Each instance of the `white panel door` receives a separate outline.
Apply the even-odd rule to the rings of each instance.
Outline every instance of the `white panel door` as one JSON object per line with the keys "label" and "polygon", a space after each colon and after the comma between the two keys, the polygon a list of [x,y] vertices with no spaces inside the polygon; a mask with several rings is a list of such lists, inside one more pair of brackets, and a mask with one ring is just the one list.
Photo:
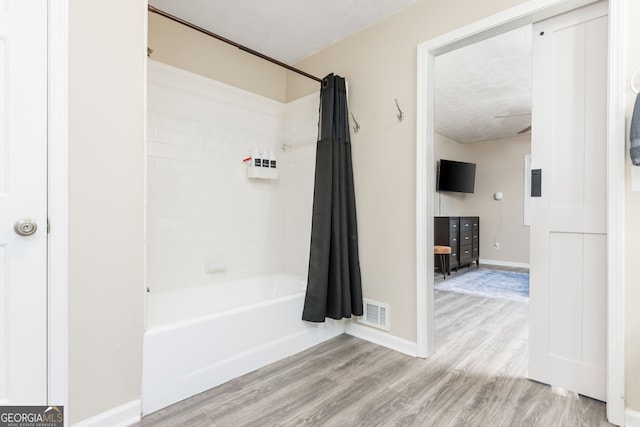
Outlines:
{"label": "white panel door", "polygon": [[607,296],[606,147],[607,11],[607,5],[599,3],[533,25],[533,98],[532,169],[542,169],[542,196],[532,198],[531,247],[530,334],[529,378],[601,400],[606,399],[606,304]]}
{"label": "white panel door", "polygon": [[[47,287],[46,277],[47,243],[46,204],[47,174],[47,2],[40,0],[0,0],[0,404],[9,405],[34,405],[47,403]],[[31,220],[38,226],[34,235],[19,236],[13,227],[19,219]],[[28,231],[30,226],[25,224],[23,230]]]}

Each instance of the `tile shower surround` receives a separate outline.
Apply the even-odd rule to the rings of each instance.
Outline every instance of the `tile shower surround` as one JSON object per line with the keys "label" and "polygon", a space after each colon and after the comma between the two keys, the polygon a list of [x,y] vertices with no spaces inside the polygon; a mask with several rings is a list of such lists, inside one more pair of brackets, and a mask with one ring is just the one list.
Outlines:
{"label": "tile shower surround", "polygon": [[[285,104],[153,61],[149,61],[147,136],[147,279],[151,292],[203,285],[220,281],[279,272],[306,272],[308,257],[317,125],[318,95],[310,96]],[[275,153],[278,162],[279,180],[248,180],[242,159],[250,155],[254,148]],[[205,273],[206,265],[226,265],[224,271]],[[293,148],[285,152],[279,146],[285,142]]]}

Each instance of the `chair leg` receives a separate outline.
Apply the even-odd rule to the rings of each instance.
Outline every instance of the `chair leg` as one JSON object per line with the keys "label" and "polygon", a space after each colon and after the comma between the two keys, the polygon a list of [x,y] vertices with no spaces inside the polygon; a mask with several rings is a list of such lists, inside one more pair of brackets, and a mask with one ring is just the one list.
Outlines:
{"label": "chair leg", "polygon": [[447,280],[446,279],[446,272],[447,270],[445,268],[445,256],[444,254],[440,254],[439,256],[440,260],[440,268],[443,275],[443,279]]}

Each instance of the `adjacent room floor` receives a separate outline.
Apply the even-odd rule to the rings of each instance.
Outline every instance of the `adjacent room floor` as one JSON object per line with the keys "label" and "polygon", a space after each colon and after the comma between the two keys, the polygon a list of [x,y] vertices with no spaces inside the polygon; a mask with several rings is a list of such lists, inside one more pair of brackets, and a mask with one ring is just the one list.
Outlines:
{"label": "adjacent room floor", "polygon": [[308,350],[265,367],[145,417],[138,426],[398,426],[606,426],[605,404],[601,402],[572,394],[564,396],[553,393],[550,387],[526,379],[527,359],[528,305],[522,302],[480,297],[444,291],[436,291],[437,353],[427,359],[414,358],[348,335],[342,335]]}

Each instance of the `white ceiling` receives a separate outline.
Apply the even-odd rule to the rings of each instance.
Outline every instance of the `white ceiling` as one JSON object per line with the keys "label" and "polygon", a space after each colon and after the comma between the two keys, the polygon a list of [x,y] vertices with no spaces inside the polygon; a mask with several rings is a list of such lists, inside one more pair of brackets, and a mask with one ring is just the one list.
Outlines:
{"label": "white ceiling", "polygon": [[[320,2],[309,0],[277,0],[261,1],[239,0],[150,0],[150,5],[288,64],[293,64],[365,28],[373,25],[409,6],[418,0],[324,0]],[[463,143],[513,136],[531,124],[531,26],[517,30],[436,57],[436,131]],[[494,116],[511,116],[503,119]]]}
{"label": "white ceiling", "polygon": [[459,142],[464,143],[509,137],[513,136],[531,124],[531,58],[532,30],[530,25],[436,57],[436,112],[435,123],[436,131]]}
{"label": "white ceiling", "polygon": [[273,0],[266,1],[243,0],[149,0],[151,5],[245,46],[291,65],[365,28],[373,25],[415,3],[416,0]]}

